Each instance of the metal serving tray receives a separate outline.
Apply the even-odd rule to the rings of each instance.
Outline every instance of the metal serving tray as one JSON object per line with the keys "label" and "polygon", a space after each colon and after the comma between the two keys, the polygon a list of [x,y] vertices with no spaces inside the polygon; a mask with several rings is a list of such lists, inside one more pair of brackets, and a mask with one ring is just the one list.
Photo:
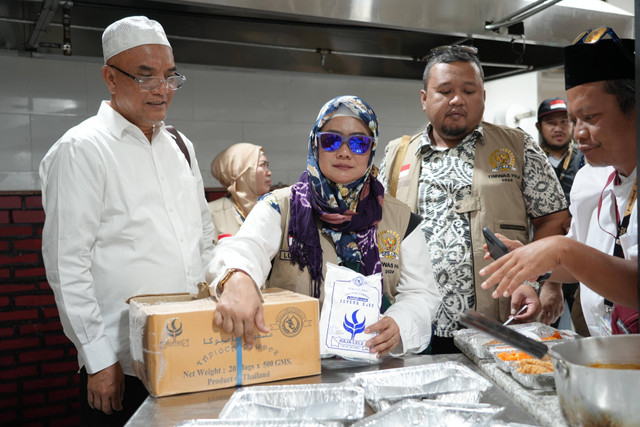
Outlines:
{"label": "metal serving tray", "polygon": [[516,369],[519,367],[517,363],[514,363],[509,366],[512,377],[519,383],[527,388],[536,389],[551,389],[555,388],[555,380],[554,373],[528,374],[522,373]]}
{"label": "metal serving tray", "polygon": [[[480,359],[492,359],[493,357],[489,351],[492,347],[506,345],[488,334],[474,329],[465,329],[454,332],[454,341],[455,345],[466,353],[470,353]],[[517,324],[506,326],[509,328],[517,331],[528,337],[539,341],[549,337],[557,332],[563,337],[560,339],[575,339],[576,335],[574,332],[566,330],[558,330],[541,322],[534,322],[532,323]]]}
{"label": "metal serving tray", "polygon": [[511,361],[506,361],[499,358],[498,354],[503,352],[518,351],[518,350],[510,346],[506,345],[502,345],[498,346],[492,346],[487,350],[492,357],[498,367],[505,372],[510,373],[510,366],[515,362]]}
{"label": "metal serving tray", "polygon": [[487,426],[491,425],[490,421],[504,409],[487,404],[465,405],[448,404],[440,402],[407,400],[396,404],[384,410],[362,420],[352,425],[354,427],[367,427],[382,426],[386,427],[427,426],[433,427],[450,426]]}
{"label": "metal serving tray", "polygon": [[397,401],[408,399],[429,399],[463,403],[475,403],[479,401],[484,391],[491,387],[491,382],[462,364],[455,362],[445,362],[379,371],[364,372],[357,374],[350,380],[353,384],[360,386],[364,389],[365,399],[376,412],[387,408]]}
{"label": "metal serving tray", "polygon": [[333,421],[355,421],[364,417],[364,390],[356,385],[342,384],[330,384],[267,386],[261,386],[237,389],[231,397],[219,415],[219,419],[258,420],[274,419],[285,420],[312,420],[316,422]]}
{"label": "metal serving tray", "polygon": [[474,329],[463,329],[454,332],[454,344],[467,355],[469,353],[480,359],[484,359],[489,357],[485,352],[484,345],[494,339],[492,336]]}

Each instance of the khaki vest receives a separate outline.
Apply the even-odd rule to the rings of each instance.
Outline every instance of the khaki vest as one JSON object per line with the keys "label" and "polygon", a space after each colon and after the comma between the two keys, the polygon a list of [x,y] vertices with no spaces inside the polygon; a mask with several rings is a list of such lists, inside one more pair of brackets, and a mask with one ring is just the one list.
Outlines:
{"label": "khaki vest", "polygon": [[234,204],[228,197],[223,197],[208,203],[210,213],[211,213],[216,236],[216,243],[219,235],[226,234],[236,235],[241,225],[238,220]]}
{"label": "khaki vest", "polygon": [[[411,213],[407,206],[389,195],[385,195],[382,220],[377,226],[377,238],[383,275],[383,292],[392,304],[395,302],[396,289],[400,278],[400,244],[404,240]],[[291,256],[289,250],[288,226],[290,218],[290,187],[273,191],[279,205],[282,219],[281,228],[283,232],[280,250],[275,257],[270,275],[266,283],[266,287],[276,287],[286,289],[306,295],[313,295],[313,288],[308,268],[301,270],[298,265],[290,262]],[[326,263],[330,262],[338,265],[338,260],[334,244],[330,237],[320,232],[320,222],[316,221],[318,228],[323,256],[323,278],[326,274]],[[321,284],[320,305],[322,305],[325,293]]]}
{"label": "khaki vest", "polygon": [[[515,239],[525,243],[530,242],[530,223],[522,193],[525,133],[520,130],[483,122],[484,143],[477,141],[475,150],[472,192],[470,197],[454,205],[455,212],[470,214],[474,272],[476,295],[476,310],[490,318],[504,320],[508,317],[510,310],[509,299],[501,298],[497,301],[491,297],[491,291],[480,288],[483,279],[477,272],[492,261],[484,259],[484,239],[481,228],[486,227],[511,239]],[[399,200],[406,203],[413,212],[417,212],[418,194],[418,186],[422,156],[419,150],[422,133],[412,137],[401,168],[396,195]],[[386,150],[386,171],[392,171],[395,158],[402,139],[398,138],[390,142]],[[391,177],[387,176],[385,186],[391,181]]]}

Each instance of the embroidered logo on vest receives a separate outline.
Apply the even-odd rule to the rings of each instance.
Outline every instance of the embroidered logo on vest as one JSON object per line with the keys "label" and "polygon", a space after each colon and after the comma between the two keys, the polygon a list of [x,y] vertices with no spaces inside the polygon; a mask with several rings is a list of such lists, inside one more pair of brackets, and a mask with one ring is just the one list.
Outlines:
{"label": "embroidered logo on vest", "polygon": [[492,172],[498,172],[511,170],[512,171],[516,171],[515,166],[515,158],[513,153],[510,149],[502,148],[503,149],[496,150],[490,155],[489,162],[492,168]]}
{"label": "embroidered logo on vest", "polygon": [[395,232],[391,230],[383,230],[378,232],[378,246],[381,257],[392,259],[399,259],[399,251],[400,239],[399,235]]}

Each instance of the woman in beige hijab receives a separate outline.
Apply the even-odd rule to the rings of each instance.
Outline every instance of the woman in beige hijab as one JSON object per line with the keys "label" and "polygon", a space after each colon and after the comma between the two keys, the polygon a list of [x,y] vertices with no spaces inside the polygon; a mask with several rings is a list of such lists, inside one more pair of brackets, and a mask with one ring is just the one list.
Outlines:
{"label": "woman in beige hijab", "polygon": [[260,196],[270,191],[271,187],[271,173],[268,167],[268,160],[262,147],[248,143],[242,142],[230,146],[215,157],[211,164],[211,173],[227,190],[229,194],[225,197],[221,198],[209,203],[209,209],[211,213],[218,238],[234,235],[240,227]]}

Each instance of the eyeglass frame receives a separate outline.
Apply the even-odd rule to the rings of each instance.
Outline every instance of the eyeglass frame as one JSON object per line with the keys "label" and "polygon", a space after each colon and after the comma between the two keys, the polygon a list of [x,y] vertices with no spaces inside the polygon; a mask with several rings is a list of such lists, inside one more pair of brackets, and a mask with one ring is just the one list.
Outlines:
{"label": "eyeglass frame", "polygon": [[[139,78],[121,69],[114,65],[106,64],[110,67],[120,72],[126,76],[137,82],[141,90],[150,92],[158,89],[164,84],[166,88],[170,90],[175,91],[181,88],[183,84],[186,80],[186,76],[180,74],[176,72],[172,75],[166,78],[152,77],[147,77]],[[145,83],[145,79],[160,79],[160,84],[156,87],[152,89],[146,89],[142,88],[142,84]],[[171,88],[169,85],[169,78],[179,78],[182,80],[178,82],[178,86],[175,88]]]}
{"label": "eyeglass frame", "polygon": [[[620,38],[611,27],[607,26],[599,26],[601,27],[591,28],[579,34],[573,41],[572,45],[585,44],[595,44],[602,40],[604,36],[609,35],[614,43],[615,43],[622,52],[626,59],[634,63],[634,58],[632,53],[625,47]],[[596,40],[590,41],[584,41],[590,34],[603,29],[606,30],[595,39]]]}
{"label": "eyeglass frame", "polygon": [[[318,147],[327,152],[333,152],[337,151],[341,148],[343,144],[347,144],[348,148],[353,154],[360,155],[364,155],[369,152],[375,140],[374,137],[362,134],[354,134],[346,136],[336,132],[316,132],[316,140],[318,144]],[[324,146],[321,142],[321,135],[333,135],[339,137],[340,141],[340,145],[332,150]],[[362,138],[368,141],[366,149],[362,153],[358,153],[353,149],[351,141],[354,138]]]}

